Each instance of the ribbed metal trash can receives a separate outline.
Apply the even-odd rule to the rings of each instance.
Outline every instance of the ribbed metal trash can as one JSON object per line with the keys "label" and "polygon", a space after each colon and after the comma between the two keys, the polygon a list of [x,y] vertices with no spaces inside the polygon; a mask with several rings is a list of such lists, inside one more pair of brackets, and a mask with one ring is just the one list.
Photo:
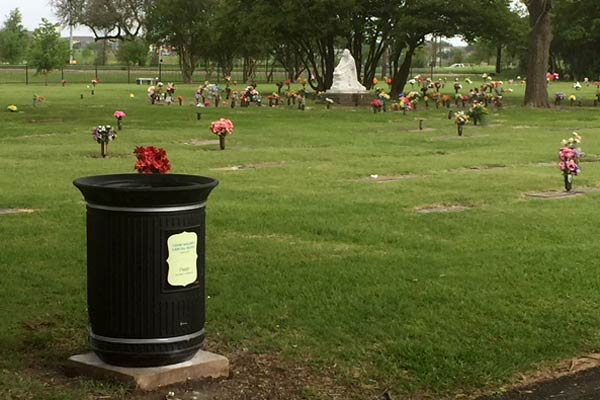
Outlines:
{"label": "ribbed metal trash can", "polygon": [[147,367],[177,363],[192,358],[201,347],[204,339],[205,309],[205,208],[207,197],[218,181],[212,178],[190,175],[166,174],[121,174],[85,177],[75,180],[74,184],[82,193],[87,203],[87,290],[91,348],[102,360],[113,365],[132,367]]}

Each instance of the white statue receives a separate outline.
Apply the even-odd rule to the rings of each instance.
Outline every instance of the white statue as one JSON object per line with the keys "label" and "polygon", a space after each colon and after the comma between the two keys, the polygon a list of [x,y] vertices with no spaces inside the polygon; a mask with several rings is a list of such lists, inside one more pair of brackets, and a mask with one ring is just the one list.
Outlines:
{"label": "white statue", "polygon": [[339,63],[333,73],[333,83],[331,87],[327,92],[330,93],[358,93],[367,91],[365,87],[358,81],[356,66],[355,60],[348,49],[344,49]]}

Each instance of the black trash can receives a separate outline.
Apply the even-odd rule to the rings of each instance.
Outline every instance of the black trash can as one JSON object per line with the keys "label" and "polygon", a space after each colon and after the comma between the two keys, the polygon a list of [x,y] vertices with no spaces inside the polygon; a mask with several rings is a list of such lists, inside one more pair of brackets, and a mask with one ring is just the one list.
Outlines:
{"label": "black trash can", "polygon": [[102,360],[113,365],[132,367],[158,366],[181,362],[193,357],[201,347],[204,339],[205,309],[205,204],[210,191],[219,184],[212,178],[190,175],[166,174],[120,174],[86,177],[75,180],[74,184],[82,193],[87,203],[87,290],[91,348]]}

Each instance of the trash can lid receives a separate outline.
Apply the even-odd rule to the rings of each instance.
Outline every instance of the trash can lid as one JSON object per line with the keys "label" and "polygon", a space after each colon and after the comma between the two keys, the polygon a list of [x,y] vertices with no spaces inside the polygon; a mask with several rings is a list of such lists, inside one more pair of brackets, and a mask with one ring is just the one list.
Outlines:
{"label": "trash can lid", "polygon": [[101,175],[78,178],[72,182],[82,193],[85,199],[89,203],[114,207],[142,208],[149,207],[169,207],[187,205],[201,204],[205,202],[209,194],[218,184],[218,180],[209,177],[179,174],[114,174],[112,175]]}

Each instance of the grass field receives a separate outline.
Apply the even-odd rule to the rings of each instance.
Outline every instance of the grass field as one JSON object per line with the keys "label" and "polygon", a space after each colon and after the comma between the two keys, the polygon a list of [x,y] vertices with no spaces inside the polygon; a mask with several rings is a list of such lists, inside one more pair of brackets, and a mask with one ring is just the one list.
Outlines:
{"label": "grass field", "polygon": [[[133,172],[135,145],[154,145],[166,148],[175,173],[207,175],[221,182],[208,201],[207,234],[207,345],[226,355],[242,351],[276,356],[331,378],[338,386],[351,387],[356,399],[371,398],[389,388],[399,399],[427,395],[436,399],[497,389],[515,382],[517,374],[550,367],[560,360],[600,350],[600,273],[597,266],[600,219],[595,211],[600,195],[600,121],[598,108],[591,107],[595,87],[583,87],[584,107],[563,106],[543,111],[521,108],[523,86],[515,84],[502,109],[491,111],[484,126],[468,126],[460,139],[446,109],[420,108],[415,112],[374,113],[369,109],[309,104],[305,112],[289,107],[206,108],[198,121],[195,106],[150,106],[142,86],[101,84],[92,97],[85,85],[0,86],[0,209],[29,208],[35,213],[0,215],[0,397],[12,399],[130,398],[125,387],[77,379],[61,379],[61,367],[70,355],[87,351],[85,203],[71,181],[81,176]],[[586,189],[586,194],[563,199],[538,199],[526,194],[562,190],[562,176],[556,165],[560,141],[576,129],[583,137],[583,173],[575,178],[574,189]],[[90,137],[94,125],[114,123],[113,112],[118,109],[126,111],[125,128],[109,146],[107,159],[99,158],[100,146]],[[207,125],[223,116],[237,125],[223,152],[217,144],[193,145],[192,141],[213,140]],[[317,385],[289,398],[329,399]],[[181,85],[177,93],[191,103],[195,87]],[[552,85],[548,92],[574,92],[567,83]],[[463,212],[417,212],[435,206]],[[36,108],[31,103],[34,92],[47,100]],[[4,111],[9,104],[18,105],[20,113]],[[417,130],[417,118],[425,118],[423,131]],[[396,179],[379,183],[369,175]],[[229,171],[221,168],[241,165],[248,167]],[[258,86],[267,93],[275,88]]]}

